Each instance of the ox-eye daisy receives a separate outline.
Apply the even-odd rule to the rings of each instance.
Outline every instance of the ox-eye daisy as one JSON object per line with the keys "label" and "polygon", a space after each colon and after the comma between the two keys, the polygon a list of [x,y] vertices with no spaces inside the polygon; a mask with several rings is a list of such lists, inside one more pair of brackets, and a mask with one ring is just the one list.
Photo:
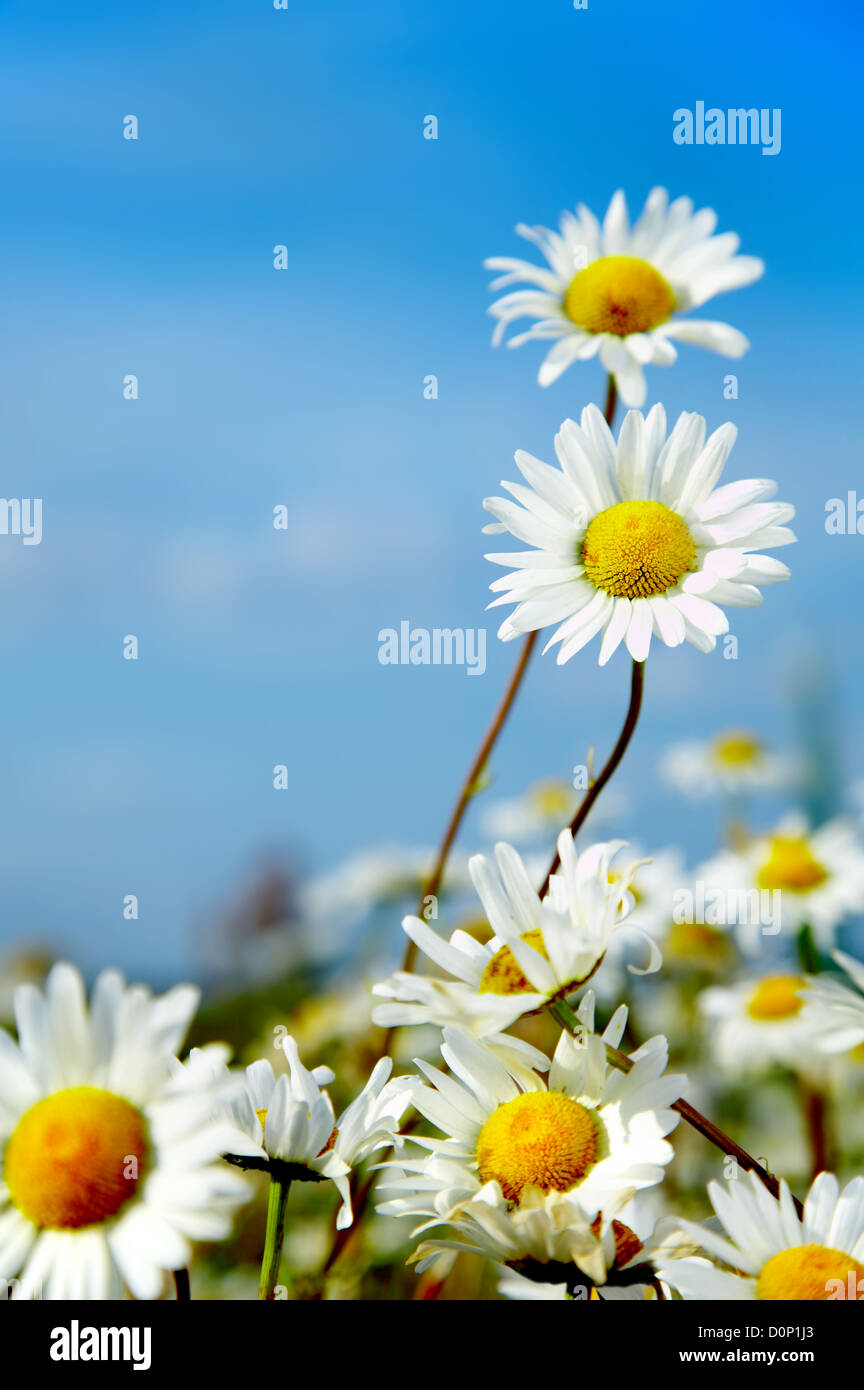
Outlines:
{"label": "ox-eye daisy", "polygon": [[727,1268],[721,1269],[702,1260],[683,1259],[669,1262],[659,1271],[660,1277],[689,1300],[829,1301],[864,1297],[864,1178],[855,1177],[841,1193],[835,1176],[823,1172],[816,1178],[805,1201],[803,1219],[798,1216],[786,1183],[782,1181],[780,1200],[774,1199],[754,1174],[742,1174],[725,1186],[712,1181],[707,1190],[726,1236],[682,1220],[682,1231],[700,1240],[702,1247]]}
{"label": "ox-eye daisy", "polygon": [[105,971],[95,982],[89,1013],[81,975],[63,963],[53,968],[43,994],[32,985],[20,986],[15,999],[18,1044],[0,1030],[0,1280],[19,1278],[12,1296],[27,1299],[105,1299],[122,1297],[125,1287],[138,1299],[154,1299],[163,1292],[167,1272],[188,1264],[191,1239],[216,1240],[228,1235],[232,1211],[249,1193],[244,1179],[219,1160],[238,1136],[230,1125],[213,1117],[215,1090],[174,1073],[175,1055],[197,1005],[198,991],[183,985],[156,999],[144,987],[127,987],[117,971]]}
{"label": "ox-eye daisy", "polygon": [[300,1060],[296,1040],[286,1035],[279,1043],[288,1061],[288,1072],[277,1077],[268,1059],[260,1059],[246,1068],[244,1088],[228,1102],[228,1115],[243,1137],[232,1150],[235,1156],[278,1160],[291,1166],[293,1177],[310,1180],[332,1179],[343,1201],[336,1221],[339,1229],[350,1226],[353,1220],[349,1180],[352,1169],[380,1148],[393,1146],[398,1124],[409,1101],[413,1081],[406,1078],[389,1079],[392,1063],[389,1057],[379,1060],[359,1096],[336,1118],[330,1097],[322,1087],[334,1081],[334,1073],[326,1066],[307,1071]]}
{"label": "ox-eye daisy", "polygon": [[517,226],[516,231],[539,248],[548,263],[548,269],[519,259],[495,257],[485,262],[487,268],[504,272],[490,287],[496,289],[526,281],[531,288],[512,291],[495,302],[489,311],[498,321],[492,343],[499,344],[509,326],[523,317],[537,320],[531,328],[509,340],[511,348],[533,339],[555,340],[538,374],[541,387],[553,383],[571,363],[599,356],[604,367],[614,376],[625,404],[641,407],[646,395],[644,364],[672,365],[677,355],[671,339],[697,344],[731,358],[741,357],[750,345],[743,333],[725,323],[681,317],[719,293],[747,285],[763,274],[764,262],[752,256],[738,256],[739,238],[733,233],[713,235],[717,219],[712,209],[694,210],[692,201],[682,197],[669,204],[666,189],[654,187],[636,224],[630,229],[625,198],[620,190],[614,194],[602,226],[584,205],[578,205],[577,216],[564,212],[558,233],[539,227]]}
{"label": "ox-eye daisy", "polygon": [[753,907],[738,916],[738,932],[741,948],[751,954],[759,953],[764,924],[759,916],[765,904],[770,903],[773,917],[778,917],[783,933],[792,934],[805,925],[811,927],[819,944],[831,948],[837,927],[850,915],[864,910],[864,846],[853,822],[840,817],[811,831],[807,819],[796,813],[785,818],[771,833],[753,838],[742,850],[723,852],[705,865],[701,873],[707,888],[729,901],[750,899]]}
{"label": "ox-eye daisy", "polygon": [[503,640],[560,623],[546,648],[559,643],[558,663],[568,660],[596,634],[603,632],[599,661],[604,665],[623,640],[634,660],[645,661],[654,634],[670,647],[688,641],[704,652],[712,650],[729,625],[722,606],[751,607],[761,603],[760,586],[789,578],[786,565],[757,551],[791,543],[796,537],[785,525],[795,513],[792,505],[770,502],[777,484],[761,478],[716,486],[737,433],[733,424],[723,425],[706,440],[704,417],[683,412],[667,439],[665,410],[656,404],[644,419],[639,411],[627,412],[617,440],[595,404],[582,411],[581,424],[565,420],[555,441],[559,470],[520,450],[515,462],[529,485],[502,483],[513,499],[486,498],[483,505],[497,520],[483,529],[492,535],[508,532],[533,549],[485,557],[512,570],[490,586],[502,595],[490,605],[517,604],[497,633]]}
{"label": "ox-eye daisy", "polygon": [[726,987],[714,986],[703,992],[699,999],[700,1009],[710,1022],[710,1045],[713,1058],[719,1069],[732,1076],[765,1072],[777,1064],[793,1070],[806,1070],[813,1064],[814,1019],[805,1013],[802,992],[807,982],[804,976],[790,973],[775,973]]}
{"label": "ox-eye daisy", "polygon": [[803,994],[805,1016],[813,1023],[817,1033],[817,1043],[821,1050],[831,1053],[846,1052],[860,1047],[864,1040],[864,964],[843,952],[836,951],[831,953],[837,964],[844,970],[857,988],[853,989],[825,974],[808,978]]}
{"label": "ox-eye daisy", "polygon": [[[408,917],[402,927],[425,955],[454,978],[450,981],[401,972],[374,986],[374,993],[392,1002],[376,1007],[372,1018],[383,1027],[428,1023],[457,1025],[479,1036],[502,1031],[523,1014],[537,1011],[585,983],[600,965],[615,932],[630,925],[625,921],[632,902],[627,890],[639,863],[631,863],[614,873],[609,866],[624,842],[600,843],[578,855],[569,829],[559,835],[560,871],[552,876],[546,896],[541,901],[516,850],[504,843],[495,846],[497,868],[481,854],[473,857],[468,867],[494,935],[486,944],[459,929],[445,942],[423,919]],[[662,958],[648,937],[648,970],[658,969]]]}
{"label": "ox-eye daisy", "polygon": [[660,764],[660,770],[668,782],[687,796],[701,798],[718,793],[733,796],[750,792],[783,790],[801,781],[804,770],[802,760],[793,753],[779,754],[771,751],[760,738],[747,729],[727,730],[706,742],[690,741],[674,745],[665,752]]}
{"label": "ox-eye daisy", "polygon": [[664,1075],[668,1049],[662,1037],[653,1038],[633,1054],[633,1069],[626,1075],[607,1066],[605,1043],[618,1044],[626,1022],[627,1007],[619,1008],[602,1038],[593,1033],[593,1000],[589,995],[579,1010],[584,1031],[579,1041],[563,1032],[546,1081],[539,1074],[518,1080],[487,1047],[458,1030],[445,1029],[442,1053],[452,1077],[418,1059],[417,1064],[431,1084],[415,1087],[413,1105],[445,1134],[443,1139],[412,1139],[426,1154],[415,1159],[398,1159],[395,1176],[385,1184],[396,1195],[380,1209],[392,1214],[424,1217],[415,1234],[437,1225],[449,1228],[452,1238],[427,1242],[417,1253],[422,1269],[446,1249],[472,1249],[502,1263],[575,1263],[599,1283],[605,1279],[610,1253],[591,1224],[600,1210],[611,1219],[636,1191],[660,1182],[673,1151],[666,1139],[679,1118],[669,1107],[682,1093],[686,1078]]}

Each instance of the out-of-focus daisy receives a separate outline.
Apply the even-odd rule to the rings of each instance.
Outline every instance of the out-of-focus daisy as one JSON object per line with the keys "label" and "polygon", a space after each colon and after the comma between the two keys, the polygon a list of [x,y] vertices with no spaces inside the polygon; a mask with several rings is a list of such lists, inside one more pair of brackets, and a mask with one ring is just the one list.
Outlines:
{"label": "out-of-focus daisy", "polygon": [[602,225],[584,205],[562,215],[559,232],[518,224],[517,233],[537,246],[548,263],[545,268],[519,259],[496,257],[484,262],[488,269],[504,272],[490,287],[494,290],[525,282],[530,287],[505,294],[489,308],[497,323],[492,344],[499,344],[510,325],[521,319],[535,319],[533,327],[508,340],[512,348],[534,339],[555,340],[538,373],[541,386],[552,384],[571,363],[599,356],[627,405],[642,406],[646,393],[644,365],[672,365],[677,355],[672,339],[692,343],[733,358],[741,357],[750,344],[740,331],[724,323],[683,317],[717,294],[750,284],[762,275],[765,264],[755,257],[736,255],[740,242],[734,233],[714,235],[717,219],[712,209],[695,210],[691,199],[681,197],[669,204],[666,189],[652,188],[640,217],[631,229],[623,191],[615,192]]}
{"label": "out-of-focus daisy", "polygon": [[806,983],[804,975],[775,973],[729,986],[712,986],[699,997],[700,1008],[710,1025],[710,1044],[712,1056],[717,1066],[729,1075],[753,1074],[769,1070],[776,1064],[795,1070],[807,1069],[811,1064],[815,1027],[812,1019],[805,1015],[802,991]]}
{"label": "out-of-focus daisy", "polygon": [[0,1030],[0,1280],[21,1276],[12,1296],[25,1299],[105,1299],[122,1297],[125,1287],[138,1299],[155,1299],[163,1290],[167,1273],[189,1263],[191,1239],[216,1240],[228,1235],[232,1213],[249,1194],[245,1180],[220,1160],[238,1134],[229,1124],[213,1118],[214,1090],[173,1076],[172,1066],[198,1001],[198,990],[182,985],[155,999],[145,987],[127,987],[117,971],[104,971],[95,982],[89,1012],[80,973],[68,964],[58,964],[49,974],[44,995],[32,985],[20,986],[15,999],[18,1044]]}
{"label": "out-of-focus daisy", "polygon": [[445,1138],[412,1140],[428,1152],[416,1159],[400,1158],[395,1175],[385,1183],[396,1195],[380,1209],[392,1214],[424,1217],[415,1233],[444,1224],[453,1237],[426,1242],[416,1253],[421,1270],[444,1249],[469,1249],[507,1265],[575,1263],[595,1282],[604,1282],[615,1245],[606,1246],[591,1224],[600,1210],[610,1219],[636,1191],[660,1182],[673,1151],[665,1136],[673,1130],[679,1117],[669,1107],[681,1095],[686,1078],[665,1075],[667,1052],[664,1038],[653,1038],[633,1054],[634,1069],[625,1074],[606,1065],[605,1042],[618,1045],[626,1022],[626,1007],[618,1010],[602,1038],[593,1033],[593,1000],[587,999],[579,1011],[586,1030],[580,1041],[562,1033],[546,1083],[538,1073],[528,1089],[483,1045],[457,1030],[445,1029],[441,1051],[452,1077],[419,1060],[417,1064],[431,1084],[416,1087],[413,1105],[444,1133]]}
{"label": "out-of-focus daisy", "polygon": [[246,1140],[232,1151],[239,1156],[276,1159],[308,1173],[308,1179],[332,1179],[343,1200],[336,1224],[341,1229],[353,1223],[349,1179],[352,1169],[376,1151],[394,1144],[400,1120],[409,1102],[413,1079],[389,1078],[393,1062],[388,1058],[380,1059],[359,1096],[336,1119],[329,1095],[321,1088],[334,1080],[334,1074],[327,1066],[308,1070],[301,1063],[295,1040],[288,1035],[280,1041],[290,1069],[277,1077],[268,1059],[258,1060],[246,1069],[244,1090],[230,1101],[230,1118]]}
{"label": "out-of-focus daisy", "polygon": [[760,738],[747,730],[728,730],[707,741],[691,741],[672,746],[661,759],[660,771],[669,783],[687,796],[701,798],[717,794],[734,795],[751,792],[784,790],[800,782],[803,775],[803,761],[795,754],[778,754],[769,750]]}
{"label": "out-of-focus daisy", "polygon": [[[502,1031],[523,1014],[543,1009],[549,1001],[569,994],[590,978],[603,959],[614,933],[624,924],[631,904],[627,892],[638,862],[613,872],[610,864],[623,845],[621,840],[598,844],[578,855],[570,831],[565,829],[558,838],[561,868],[551,879],[547,895],[540,901],[518,853],[506,843],[495,846],[497,868],[481,854],[471,859],[469,869],[494,935],[487,944],[458,929],[447,943],[425,922],[415,916],[404,919],[403,929],[427,957],[453,977],[451,981],[400,972],[375,986],[372,992],[393,1002],[375,1008],[372,1019],[383,1027],[425,1023],[454,1024],[478,1035]],[[662,957],[648,938],[650,971],[659,968]]]}
{"label": "out-of-focus daisy", "polygon": [[[512,844],[531,843],[542,838],[545,843],[562,825],[570,822],[587,788],[578,790],[562,779],[548,778],[534,784],[519,796],[490,801],[484,809],[481,819],[481,830],[494,841],[500,839]],[[618,822],[627,809],[627,798],[613,785],[595,804],[583,825],[583,830],[596,834],[599,827]]]}
{"label": "out-of-focus daisy", "polygon": [[[850,914],[864,910],[864,848],[852,823],[842,817],[811,831],[805,818],[795,815],[785,818],[772,833],[756,837],[740,850],[721,853],[701,870],[707,892],[724,895],[732,904],[734,895],[750,894],[755,905],[758,896],[760,904],[770,895],[770,903],[779,913],[781,932],[791,934],[808,924],[823,947],[833,945],[835,930]],[[742,948],[752,954],[758,953],[762,932],[761,917],[748,911],[744,921],[738,916],[738,935]]]}
{"label": "out-of-focus daisy", "polygon": [[489,586],[502,595],[489,606],[517,604],[497,632],[503,640],[559,623],[546,648],[559,644],[558,663],[566,661],[602,632],[599,662],[605,664],[623,640],[635,661],[647,659],[653,634],[669,647],[688,642],[708,652],[729,626],[723,607],[753,607],[763,600],[758,586],[788,579],[789,569],[775,558],[754,552],[792,543],[796,537],[785,525],[795,515],[792,505],[768,501],[777,485],[763,478],[716,486],[737,433],[733,424],[723,425],[706,440],[703,416],[682,413],[667,439],[665,410],[656,404],[644,419],[640,411],[627,412],[617,440],[595,404],[582,411],[581,424],[565,420],[555,441],[559,470],[520,450],[514,459],[528,485],[501,483],[513,498],[486,498],[483,505],[497,520],[483,529],[490,534],[508,532],[533,549],[489,554],[485,558],[512,571]]}
{"label": "out-of-focus daisy", "polygon": [[815,1180],[805,1201],[803,1219],[798,1216],[787,1185],[782,1182],[780,1200],[774,1198],[753,1173],[743,1173],[725,1186],[712,1181],[707,1190],[725,1235],[682,1220],[682,1230],[692,1235],[724,1268],[699,1260],[683,1259],[666,1263],[659,1276],[689,1300],[827,1301],[861,1297],[864,1282],[864,1178],[855,1177],[841,1193],[836,1176],[822,1172]]}
{"label": "out-of-focus daisy", "polygon": [[620,997],[627,987],[624,965],[632,944],[628,939],[628,929],[643,933],[664,951],[663,943],[668,937],[672,923],[677,891],[688,881],[682,854],[676,849],[664,850],[650,857],[643,857],[640,849],[634,845],[631,850],[641,862],[627,890],[634,905],[622,929],[614,934],[602,971],[598,972],[594,985],[598,996],[605,1001]]}
{"label": "out-of-focus daisy", "polygon": [[832,953],[834,959],[847,974],[857,988],[853,989],[825,974],[808,978],[802,993],[805,1017],[814,1028],[820,1049],[829,1053],[848,1052],[864,1044],[864,965],[845,953],[837,951]]}

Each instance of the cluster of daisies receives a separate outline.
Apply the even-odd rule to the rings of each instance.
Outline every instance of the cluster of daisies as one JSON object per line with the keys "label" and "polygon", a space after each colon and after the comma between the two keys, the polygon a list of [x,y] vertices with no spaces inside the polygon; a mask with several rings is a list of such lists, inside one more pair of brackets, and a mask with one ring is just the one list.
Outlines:
{"label": "cluster of daisies", "polygon": [[[819,1086],[824,1068],[864,1047],[864,965],[836,949],[839,924],[864,908],[864,853],[855,827],[842,820],[813,829],[799,818],[753,834],[741,810],[751,792],[794,788],[807,773],[797,760],[776,755],[745,730],[671,751],[662,772],[687,795],[720,794],[730,814],[729,848],[691,874],[675,850],[648,859],[615,838],[578,847],[571,831],[573,788],[550,780],[496,811],[498,844],[466,865],[482,914],[447,936],[422,915],[404,918],[409,964],[373,985],[375,1025],[420,1034],[413,1072],[392,1077],[390,1057],[380,1058],[356,1099],[338,1115],[328,1093],[333,1071],[303,1066],[296,1041],[282,1030],[271,1057],[240,1070],[220,1043],[180,1055],[198,994],[184,985],[159,998],[108,970],[96,980],[89,1006],[80,974],[68,964],[53,968],[43,991],[26,982],[14,991],[14,1034],[0,1031],[0,1276],[16,1298],[167,1298],[196,1241],[221,1241],[250,1192],[250,1170],[269,1174],[271,1190],[261,1296],[272,1298],[289,1190],[294,1181],[333,1185],[335,1227],[350,1227],[361,1164],[377,1179],[377,1211],[407,1229],[416,1273],[443,1281],[463,1251],[494,1262],[504,1297],[815,1299],[856,1296],[864,1281],[864,1179],[818,1174],[803,1205],[742,1170],[708,1186],[717,1221],[701,1227],[662,1207],[663,1189],[689,1081],[670,1067],[666,1029],[639,1043],[623,992],[655,991],[662,1008],[682,967],[707,980],[695,1003],[716,1070],[737,1076],[781,1066]],[[620,192],[601,222],[583,205],[555,230],[519,227],[547,264],[495,258],[496,289],[520,283],[493,304],[497,342],[517,319],[534,322],[509,342],[551,341],[539,378],[547,386],[571,365],[597,356],[611,378],[606,414],[593,404],[562,424],[554,442],[557,466],[517,452],[520,481],[485,501],[492,535],[508,535],[525,548],[487,556],[508,571],[493,583],[494,603],[511,609],[498,632],[503,641],[545,629],[562,665],[598,637],[601,666],[623,645],[638,668],[657,643],[709,652],[729,630],[728,608],[758,606],[764,589],[790,574],[770,552],[793,542],[792,511],[768,478],[721,482],[737,431],[686,411],[670,424],[660,403],[643,414],[646,364],[672,365],[680,341],[738,358],[749,345],[737,328],[690,315],[716,294],[752,283],[764,270],[731,233],[716,234],[716,214],[655,188],[632,227]],[[360,860],[340,880],[312,892],[324,916],[399,897],[403,865]],[[541,1048],[528,1038],[540,1015],[555,1041]],[[618,394],[629,409],[616,435],[610,423]],[[614,788],[589,827],[615,814]],[[523,857],[513,845],[525,833],[539,853]]]}

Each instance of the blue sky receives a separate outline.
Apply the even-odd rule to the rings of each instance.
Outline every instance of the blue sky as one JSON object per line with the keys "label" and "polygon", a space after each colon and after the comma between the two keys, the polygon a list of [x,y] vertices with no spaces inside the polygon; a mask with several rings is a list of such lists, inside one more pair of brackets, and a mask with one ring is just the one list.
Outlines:
{"label": "blue sky", "polygon": [[[620,185],[635,212],[655,182],[710,206],[769,267],[764,280],[710,306],[752,338],[736,401],[723,400],[724,360],[685,346],[674,369],[649,369],[649,400],[740,425],[727,476],[775,476],[798,509],[792,583],[769,591],[762,609],[735,615],[740,660],[663,649],[650,659],[644,720],[623,774],[636,810],[624,832],[683,842],[693,857],[712,848],[713,818],[680,805],[655,779],[656,754],[672,739],[746,722],[781,743],[795,732],[791,693],[803,680],[826,679],[843,774],[861,777],[861,537],[825,535],[825,503],[861,480],[857,440],[861,304],[855,6],[733,1],[710,10],[680,0],[508,3],[294,3],[276,12],[269,0],[0,5],[0,44],[3,495],[44,498],[43,544],[0,536],[5,733],[0,744],[0,941],[46,938],[91,969],[110,960],[160,978],[195,968],[190,940],[266,851],[293,853],[311,871],[376,842],[420,844],[437,836],[455,787],[516,655],[495,640],[480,500],[512,473],[516,447],[550,458],[556,428],[604,390],[599,365],[572,369],[547,392],[536,385],[539,348],[492,352],[484,256],[521,253],[515,222],[546,223],[581,199],[600,212]],[[494,766],[497,790],[506,794],[612,743],[629,680],[623,652],[601,673],[590,650],[563,668],[537,662]],[[404,619],[423,627],[489,627],[489,667],[481,680],[457,668],[388,668],[377,663],[377,632]],[[672,111],[697,103],[782,109],[782,151],[674,145]],[[122,921],[125,893],[140,896],[139,922]],[[290,791],[272,790],[274,764],[290,767]],[[124,634],[139,636],[140,660],[122,660]],[[140,399],[121,398],[126,373],[140,377]],[[121,138],[126,114],[139,116],[139,141]],[[439,376],[439,400],[423,400],[425,374]],[[288,531],[272,530],[272,508],[288,506]],[[422,139],[423,117],[438,116],[439,140]],[[288,270],[273,270],[273,245],[288,247]]]}

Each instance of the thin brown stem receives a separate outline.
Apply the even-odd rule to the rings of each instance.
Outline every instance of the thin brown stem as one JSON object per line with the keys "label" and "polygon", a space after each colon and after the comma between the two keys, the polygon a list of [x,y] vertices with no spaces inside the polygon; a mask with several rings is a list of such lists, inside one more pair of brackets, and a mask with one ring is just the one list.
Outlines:
{"label": "thin brown stem", "polygon": [[830,1149],[827,1099],[823,1092],[801,1078],[800,1088],[811,1153],[812,1175],[814,1179],[823,1171],[831,1171],[833,1165]]}
{"label": "thin brown stem", "polygon": [[[610,757],[597,778],[591,783],[570,825],[570,832],[573,837],[577,835],[596,800],[617,769],[631,740],[638,721],[643,696],[645,663],[633,660],[630,699],[626,718],[617,742]],[[550,880],[560,865],[560,857],[557,850],[538,895],[543,898],[548,889]]]}
{"label": "thin brown stem", "polygon": [[[723,1152],[734,1158],[740,1168],[754,1172],[775,1198],[779,1197],[780,1189],[778,1180],[742,1147],[710,1120],[684,1100],[679,1100],[671,1106],[689,1124]],[[586,1031],[578,1016],[567,1002],[562,999],[551,1005],[550,1012],[572,1036],[581,1039]],[[634,1063],[631,1057],[607,1043],[605,1047],[607,1063],[627,1074],[633,1069]],[[793,1197],[799,1215],[803,1215],[803,1206]]]}

